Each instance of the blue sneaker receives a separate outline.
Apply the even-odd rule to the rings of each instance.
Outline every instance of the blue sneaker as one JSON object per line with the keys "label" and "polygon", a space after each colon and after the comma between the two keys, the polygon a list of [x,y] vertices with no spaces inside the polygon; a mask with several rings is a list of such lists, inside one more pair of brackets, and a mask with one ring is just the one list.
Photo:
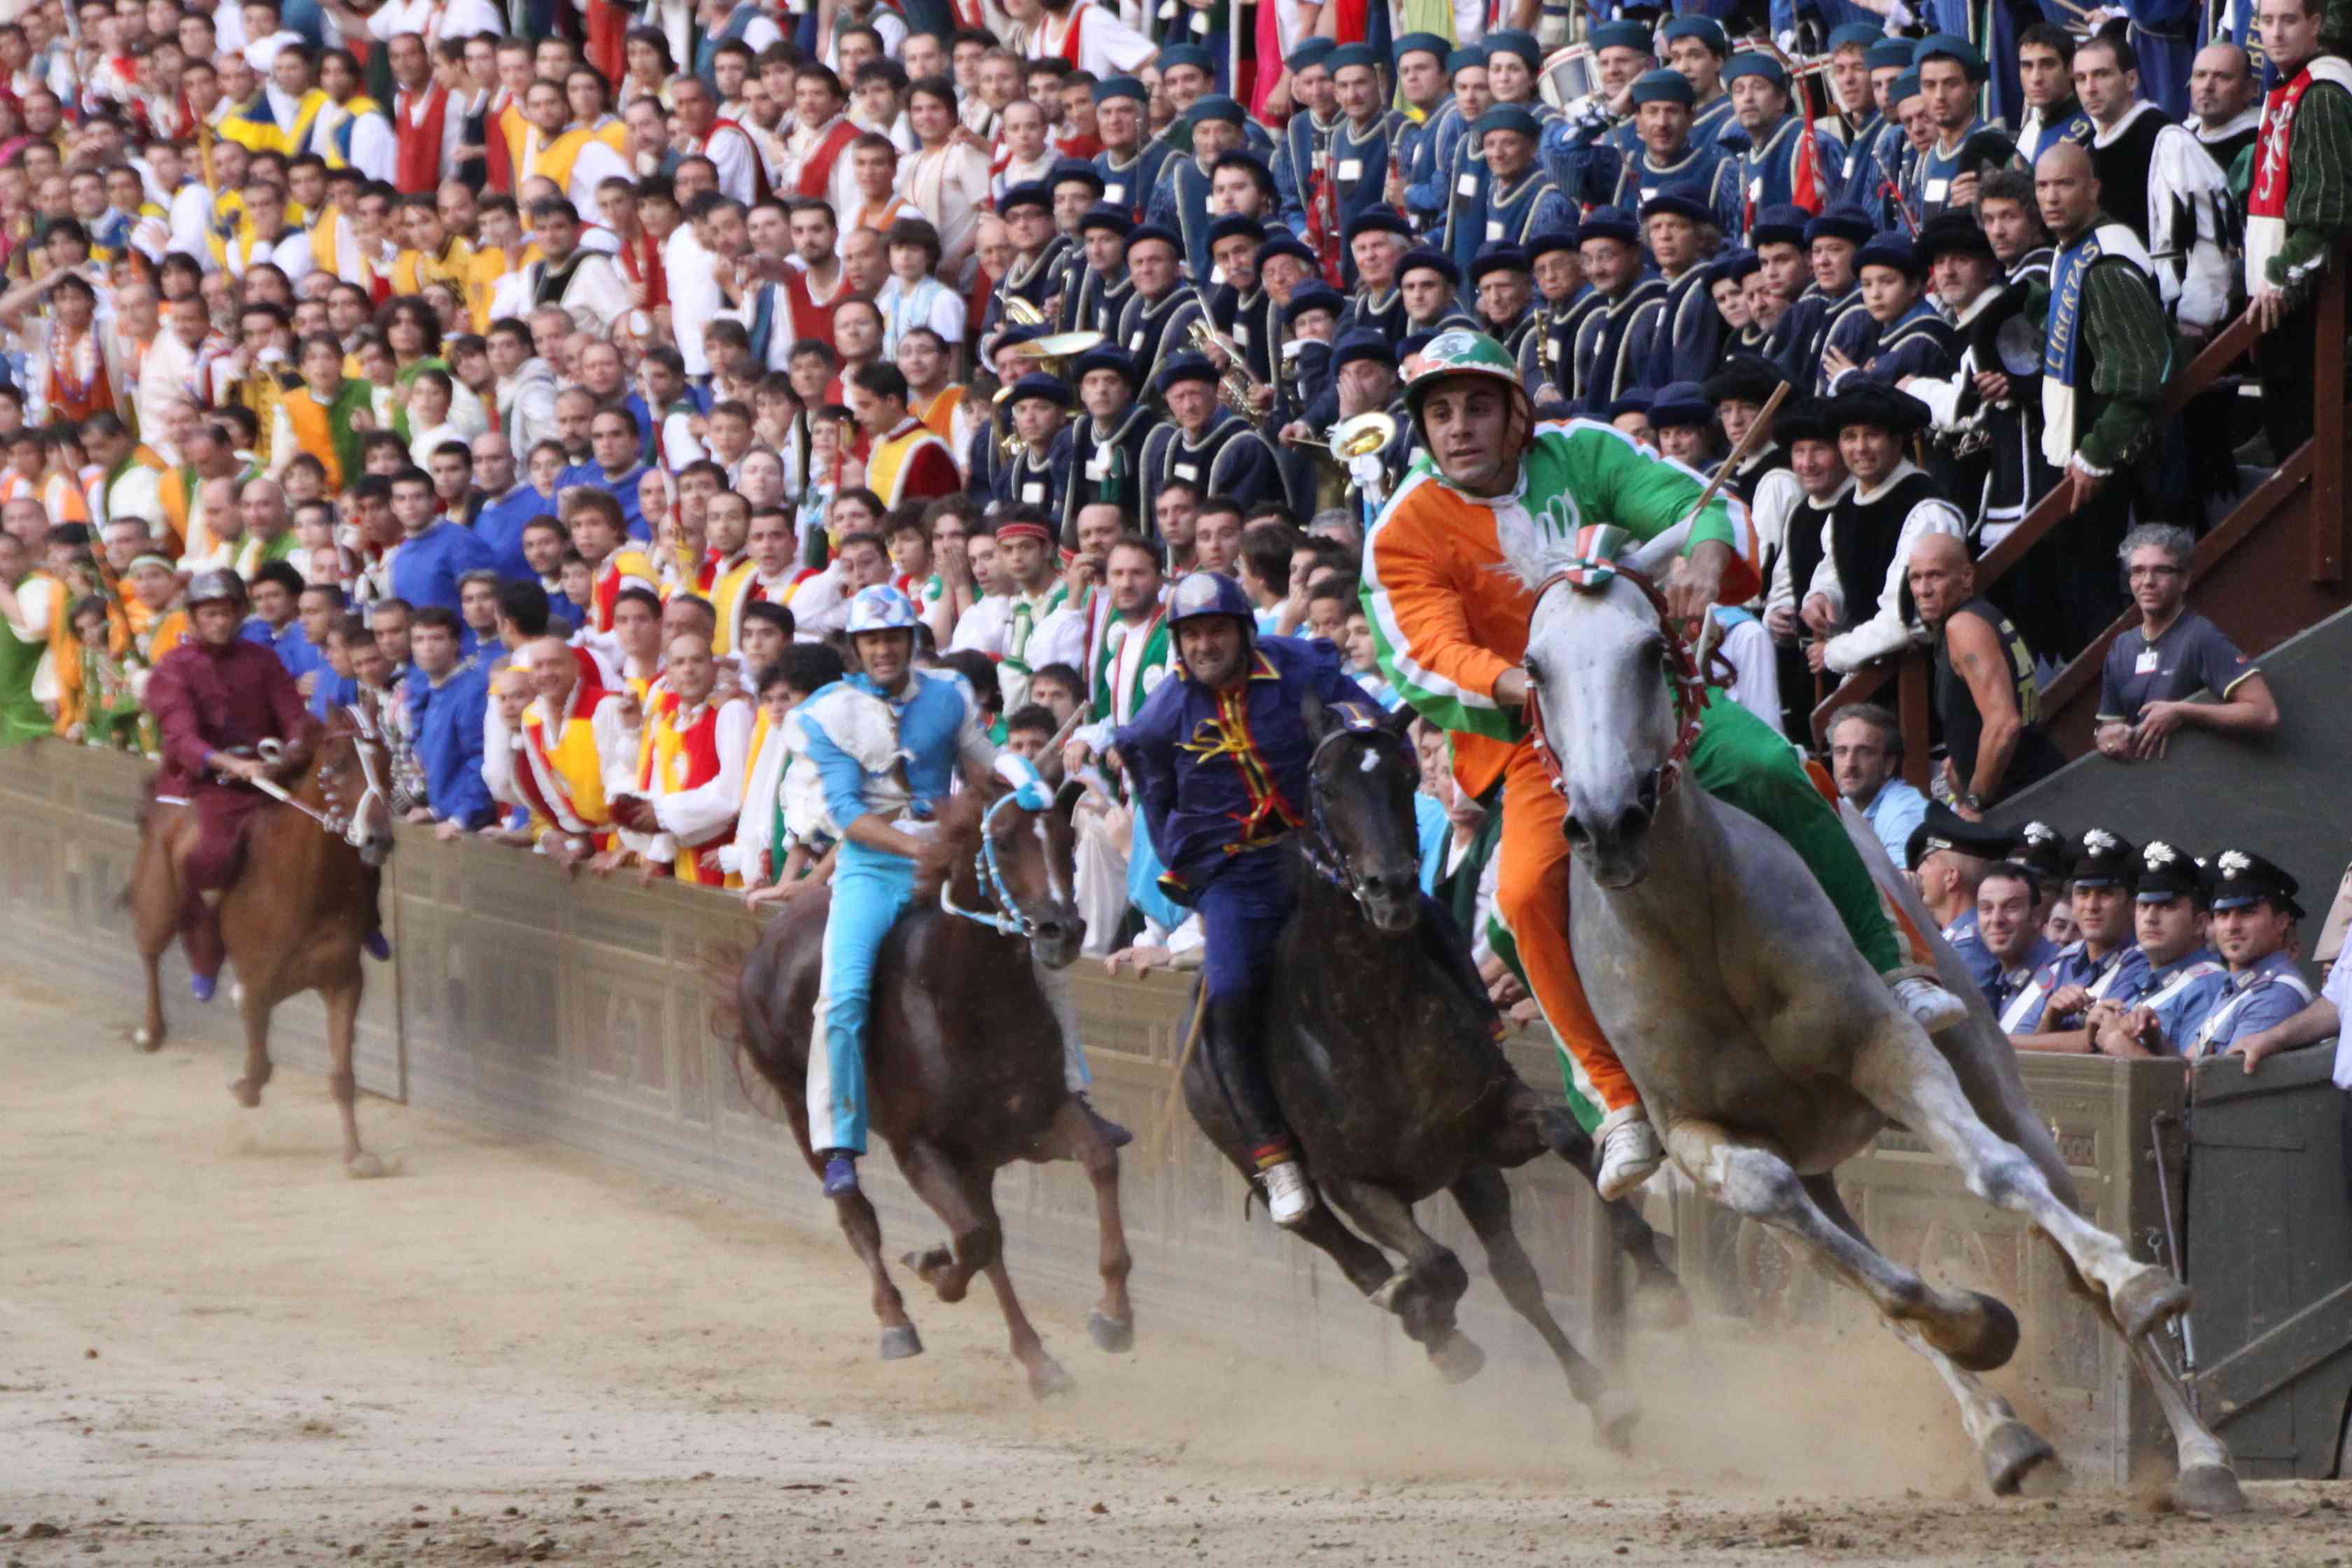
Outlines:
{"label": "blue sneaker", "polygon": [[197,973],[191,976],[191,991],[196,1002],[208,1004],[214,999],[216,989],[216,977]]}
{"label": "blue sneaker", "polygon": [[389,962],[392,956],[392,948],[382,929],[379,927],[371,931],[363,940],[362,946],[364,953],[379,962]]}
{"label": "blue sneaker", "polygon": [[851,1152],[836,1151],[827,1156],[824,1176],[824,1194],[831,1199],[858,1194],[861,1191],[856,1163],[857,1156]]}

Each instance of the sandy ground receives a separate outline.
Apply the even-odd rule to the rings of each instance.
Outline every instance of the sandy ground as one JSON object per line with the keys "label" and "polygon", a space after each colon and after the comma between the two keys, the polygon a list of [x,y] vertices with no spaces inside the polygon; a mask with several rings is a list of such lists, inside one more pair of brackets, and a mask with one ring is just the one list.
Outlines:
{"label": "sandy ground", "polygon": [[779,1222],[593,1167],[556,1149],[497,1142],[378,1100],[362,1104],[363,1128],[399,1173],[371,1184],[343,1178],[323,1084],[282,1068],[261,1111],[239,1111],[224,1091],[235,1058],[215,1039],[142,1058],[62,994],[17,981],[0,996],[0,1568],[71,1563],[576,1562],[638,1564],[1166,1563],[2083,1563],[2160,1558],[2168,1564],[2352,1564],[2352,1489],[2306,1483],[2254,1486],[2251,1518],[2216,1521],[2171,1514],[2128,1492],[2080,1490],[2051,1502],[1989,1501],[1931,1374],[1875,1337],[1855,1332],[1787,1355],[1711,1330],[1637,1347],[1634,1369],[1650,1410],[1631,1459],[1599,1452],[1560,1385],[1493,1374],[1451,1390],[1424,1376],[1314,1380],[1203,1346],[1150,1315],[1150,1258],[1140,1259],[1139,1351],[1112,1360],[1086,1343],[1080,1301],[1032,1291],[1040,1328],[1080,1382],[1076,1395],[1039,1407],[1024,1394],[985,1290],[954,1310],[909,1292],[929,1353],[880,1364],[862,1279],[845,1249]]}

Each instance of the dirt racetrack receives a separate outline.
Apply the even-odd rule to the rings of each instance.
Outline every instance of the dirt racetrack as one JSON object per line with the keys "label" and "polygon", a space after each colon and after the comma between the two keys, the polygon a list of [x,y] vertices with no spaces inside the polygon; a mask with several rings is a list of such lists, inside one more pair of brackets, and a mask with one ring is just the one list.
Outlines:
{"label": "dirt racetrack", "polygon": [[398,1173],[373,1184],[344,1179],[323,1083],[281,1068],[259,1112],[232,1105],[225,1004],[200,1042],[142,1058],[123,1043],[123,1019],[79,1011],[67,993],[19,979],[0,993],[0,1568],[71,1563],[480,1563],[516,1560],[634,1564],[1174,1563],[2095,1563],[2352,1565],[2352,1488],[2295,1482],[2253,1486],[2249,1519],[2178,1517],[2122,1491],[1997,1504],[1986,1499],[1933,1374],[1860,1324],[1793,1353],[1748,1342],[1724,1323],[1637,1342],[1632,1374],[1650,1409],[1632,1458],[1600,1452],[1560,1384],[1497,1373],[1447,1390],[1419,1367],[1385,1383],[1286,1374],[1277,1344],[1242,1361],[1154,1313],[1150,1255],[1138,1258],[1139,1349],[1114,1361],[1087,1343],[1079,1298],[1033,1288],[1030,1306],[1079,1392],[1041,1407],[1024,1393],[986,1291],[952,1310],[908,1289],[929,1353],[881,1364],[862,1277],[845,1248],[778,1222],[595,1168],[559,1150],[493,1141],[381,1100],[362,1103],[363,1132]]}

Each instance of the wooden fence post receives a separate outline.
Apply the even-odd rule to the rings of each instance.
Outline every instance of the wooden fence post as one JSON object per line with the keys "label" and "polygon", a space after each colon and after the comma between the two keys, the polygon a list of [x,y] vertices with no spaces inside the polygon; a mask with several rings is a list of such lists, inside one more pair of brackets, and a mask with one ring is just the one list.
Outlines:
{"label": "wooden fence post", "polygon": [[1927,656],[1915,649],[1906,649],[1899,655],[1897,673],[1898,718],[1904,743],[1904,771],[1906,781],[1924,792],[1929,788],[1931,777],[1932,695],[1930,682],[1930,664]]}
{"label": "wooden fence post", "polygon": [[2347,527],[2345,506],[2345,363],[2347,251],[2338,248],[2322,281],[2318,305],[2314,377],[2315,416],[2310,516],[2309,572],[2314,584],[2333,584],[2343,581]]}

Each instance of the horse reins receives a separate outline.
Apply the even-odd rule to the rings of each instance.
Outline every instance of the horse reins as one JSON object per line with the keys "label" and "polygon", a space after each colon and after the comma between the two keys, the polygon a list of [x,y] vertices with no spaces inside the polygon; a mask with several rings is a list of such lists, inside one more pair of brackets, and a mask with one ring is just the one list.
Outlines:
{"label": "horse reins", "polygon": [[1028,938],[1034,934],[1035,922],[1020,910],[1003,878],[992,828],[998,813],[1009,805],[1018,805],[1017,793],[1009,791],[988,807],[982,819],[979,847],[973,857],[975,877],[984,893],[992,898],[998,908],[993,910],[967,909],[954,902],[952,878],[942,878],[939,903],[944,912],[979,923],[1009,937]]}
{"label": "horse reins", "polygon": [[1309,759],[1308,822],[1301,837],[1301,849],[1309,867],[1328,883],[1346,892],[1361,906],[1361,883],[1351,862],[1338,851],[1328,824],[1323,791],[1312,782],[1325,752],[1336,742],[1352,736],[1364,736],[1378,744],[1382,738],[1399,745],[1406,744],[1402,738],[1379,725],[1348,726],[1337,730],[1318,742]]}
{"label": "horse reins", "polygon": [[[1666,658],[1677,724],[1676,739],[1658,773],[1661,796],[1675,785],[1703,727],[1703,712],[1709,703],[1709,671],[1701,668],[1690,640],[1677,629],[1661,589],[1648,574],[1615,561],[1579,560],[1550,575],[1535,590],[1537,605],[1553,589],[1565,584],[1582,592],[1598,591],[1615,574],[1637,585],[1656,612],[1666,646]],[[1545,731],[1541,702],[1533,689],[1538,683],[1530,679],[1530,697],[1525,707],[1530,739],[1554,792],[1565,801],[1570,795],[1562,765]],[[1709,652],[1710,666],[1721,662],[1720,653]],[[1727,664],[1724,675],[1733,675]]]}
{"label": "horse reins", "polygon": [[[352,728],[346,733],[357,742],[352,749],[360,761],[365,784],[358,806],[346,816],[331,782],[321,778],[320,787],[329,809],[323,811],[313,807],[267,776],[244,781],[275,800],[301,813],[331,836],[339,837],[354,848],[365,847],[365,835],[361,826],[369,798],[383,801],[389,810],[389,798],[380,784],[371,749],[378,739],[373,722],[360,705],[348,705],[341,710],[351,718]],[[268,737],[255,744],[256,754],[266,763],[276,763],[285,759],[286,746],[275,737]],[[331,730],[325,738],[336,738]]]}

